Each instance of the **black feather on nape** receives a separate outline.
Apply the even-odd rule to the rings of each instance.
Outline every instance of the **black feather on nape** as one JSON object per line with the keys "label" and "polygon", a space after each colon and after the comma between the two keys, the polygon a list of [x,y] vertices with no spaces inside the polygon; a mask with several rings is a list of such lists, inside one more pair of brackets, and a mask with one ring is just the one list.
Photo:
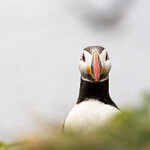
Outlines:
{"label": "black feather on nape", "polygon": [[92,54],[92,52],[97,51],[99,52],[99,55],[105,48],[101,46],[89,46],[84,49],[85,50]]}
{"label": "black feather on nape", "polygon": [[117,108],[118,110],[119,108],[117,106],[112,100],[109,94],[109,79],[105,80],[107,81],[99,82],[92,82],[86,81],[81,78],[81,82],[80,87],[79,95],[77,103],[78,104],[89,99],[95,99],[106,104],[108,104]]}

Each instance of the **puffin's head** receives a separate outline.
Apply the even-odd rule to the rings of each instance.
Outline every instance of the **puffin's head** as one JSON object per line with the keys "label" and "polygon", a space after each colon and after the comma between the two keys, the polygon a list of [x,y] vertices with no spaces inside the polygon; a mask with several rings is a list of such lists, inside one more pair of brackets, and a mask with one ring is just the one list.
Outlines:
{"label": "puffin's head", "polygon": [[109,73],[111,68],[111,64],[109,56],[107,51],[103,47],[99,46],[90,46],[86,48],[82,52],[80,60],[79,67],[81,74],[83,80],[86,80],[92,82],[101,82],[107,79],[108,79]]}

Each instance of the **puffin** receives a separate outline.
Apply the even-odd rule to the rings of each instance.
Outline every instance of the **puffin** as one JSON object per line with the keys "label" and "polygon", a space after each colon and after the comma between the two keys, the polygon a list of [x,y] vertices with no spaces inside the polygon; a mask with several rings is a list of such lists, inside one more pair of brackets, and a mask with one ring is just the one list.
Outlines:
{"label": "puffin", "polygon": [[63,127],[63,132],[69,131],[73,131],[81,133],[87,133],[88,131],[92,131],[100,127],[117,113],[121,112],[120,111],[118,107],[113,101],[110,96],[109,91],[109,73],[111,69],[111,64],[109,55],[107,51],[104,47],[100,46],[89,46],[84,49],[83,50],[81,55],[79,64],[79,68],[81,75],[81,80],[79,94],[77,101],[75,105],[68,114],[64,122]]}

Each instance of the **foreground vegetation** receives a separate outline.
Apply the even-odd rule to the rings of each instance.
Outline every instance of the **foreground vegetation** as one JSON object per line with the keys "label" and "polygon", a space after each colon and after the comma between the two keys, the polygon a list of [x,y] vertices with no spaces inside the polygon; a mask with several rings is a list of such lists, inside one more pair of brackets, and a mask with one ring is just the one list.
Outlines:
{"label": "foreground vegetation", "polygon": [[32,134],[26,138],[26,139],[23,143],[19,144],[13,144],[7,145],[3,143],[0,143],[0,150],[2,150],[1,148],[3,147],[3,150],[37,150],[150,150],[150,94],[147,94],[144,98],[142,106],[139,107],[131,111],[127,111],[117,115],[108,123],[103,127],[98,130],[94,133],[91,133],[87,135],[72,135],[71,133],[64,136],[59,133],[60,132],[56,132],[55,133],[56,129],[49,128],[45,126],[38,134]]}

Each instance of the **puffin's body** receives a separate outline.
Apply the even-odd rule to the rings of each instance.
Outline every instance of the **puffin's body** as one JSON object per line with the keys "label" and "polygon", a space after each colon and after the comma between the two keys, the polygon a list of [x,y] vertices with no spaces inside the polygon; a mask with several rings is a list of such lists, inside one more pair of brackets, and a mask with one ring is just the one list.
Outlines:
{"label": "puffin's body", "polygon": [[115,108],[111,106],[98,101],[99,100],[92,99],[88,99],[90,100],[85,101],[80,104],[76,104],[72,109],[68,115],[65,121],[64,128],[66,130],[70,130],[82,132],[92,131],[94,129],[99,127],[105,122],[111,118],[114,114],[118,112],[119,111]]}
{"label": "puffin's body", "polygon": [[[84,132],[90,131],[101,126],[102,124],[111,118],[114,114],[119,112],[119,110],[117,106],[111,99],[109,93],[109,81],[108,74],[110,70],[111,66],[110,65],[109,58],[106,59],[108,56],[107,52],[105,52],[103,47],[99,46],[92,46],[84,49],[83,52],[82,57],[81,57],[79,66],[81,74],[81,81],[79,95],[78,99],[76,104],[69,113],[64,123],[64,130]],[[104,62],[104,60],[106,61],[108,62]]]}

